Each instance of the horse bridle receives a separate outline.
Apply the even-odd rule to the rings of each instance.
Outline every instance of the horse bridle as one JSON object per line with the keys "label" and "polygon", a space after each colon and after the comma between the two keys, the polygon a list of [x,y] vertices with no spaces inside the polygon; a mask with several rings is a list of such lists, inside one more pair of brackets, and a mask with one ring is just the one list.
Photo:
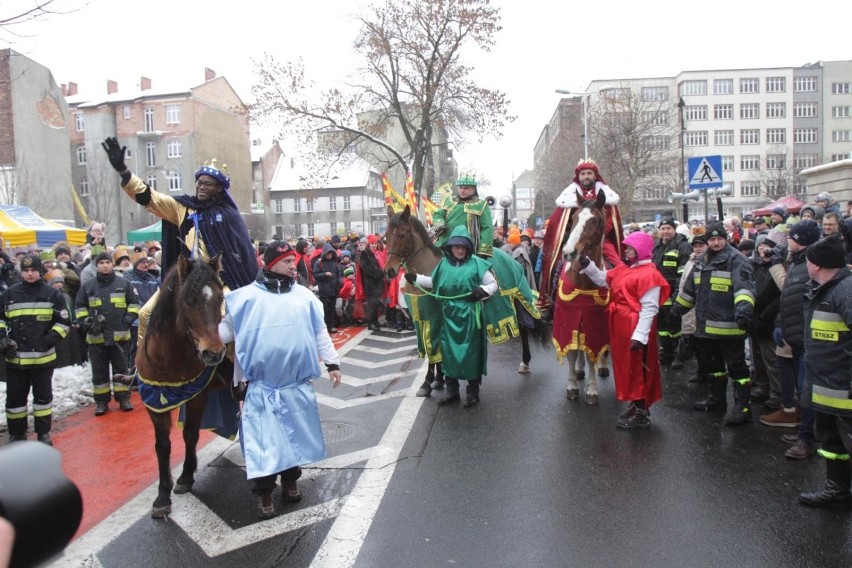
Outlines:
{"label": "horse bridle", "polygon": [[[424,242],[424,245],[417,249],[412,253],[408,255],[404,255],[386,248],[388,255],[394,255],[400,258],[400,262],[401,266],[406,267],[407,261],[414,258],[418,254],[425,249],[429,249],[429,244]],[[413,241],[413,233],[410,231],[406,238],[406,241]]]}

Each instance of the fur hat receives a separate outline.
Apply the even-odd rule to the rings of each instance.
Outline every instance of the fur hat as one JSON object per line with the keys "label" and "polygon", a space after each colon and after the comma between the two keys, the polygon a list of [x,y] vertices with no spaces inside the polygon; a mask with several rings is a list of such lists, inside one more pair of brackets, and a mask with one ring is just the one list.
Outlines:
{"label": "fur hat", "polygon": [[267,246],[264,252],[263,259],[266,270],[269,270],[278,262],[289,256],[296,256],[297,252],[287,243],[284,241],[272,241]]}
{"label": "fur hat", "polygon": [[789,229],[788,238],[803,246],[810,246],[817,242],[820,238],[820,230],[819,226],[814,220],[806,219],[795,224]]}
{"label": "fur hat", "polygon": [[812,263],[820,267],[829,269],[842,268],[846,267],[846,254],[844,245],[840,238],[836,235],[830,235],[809,246],[806,252],[806,258]]}
{"label": "fur hat", "polygon": [[44,275],[44,269],[43,264],[41,259],[38,254],[32,253],[24,256],[20,263],[20,268],[22,272],[26,269],[34,269],[40,273],[38,274]]}

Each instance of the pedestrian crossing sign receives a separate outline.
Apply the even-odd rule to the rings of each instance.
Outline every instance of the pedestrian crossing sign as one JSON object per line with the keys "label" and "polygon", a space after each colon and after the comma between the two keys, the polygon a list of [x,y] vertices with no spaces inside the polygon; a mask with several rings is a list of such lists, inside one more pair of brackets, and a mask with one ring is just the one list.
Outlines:
{"label": "pedestrian crossing sign", "polygon": [[719,188],[723,187],[722,170],[722,162],[721,155],[688,158],[689,185],[689,189],[698,189]]}

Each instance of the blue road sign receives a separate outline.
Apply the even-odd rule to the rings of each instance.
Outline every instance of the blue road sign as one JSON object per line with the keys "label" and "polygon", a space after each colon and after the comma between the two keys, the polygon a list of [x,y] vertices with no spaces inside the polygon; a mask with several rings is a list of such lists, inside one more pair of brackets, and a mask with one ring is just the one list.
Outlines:
{"label": "blue road sign", "polygon": [[722,160],[721,155],[688,158],[689,189],[698,189],[719,188],[723,187],[722,168]]}

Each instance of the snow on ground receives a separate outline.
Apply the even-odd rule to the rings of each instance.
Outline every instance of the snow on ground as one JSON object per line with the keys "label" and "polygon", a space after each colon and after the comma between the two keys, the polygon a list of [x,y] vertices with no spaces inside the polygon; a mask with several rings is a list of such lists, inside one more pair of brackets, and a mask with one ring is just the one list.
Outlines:
{"label": "snow on ground", "polygon": [[[52,385],[53,397],[53,421],[60,420],[79,411],[84,407],[94,403],[90,365],[87,361],[82,365],[77,365],[54,369]],[[7,386],[5,382],[0,382],[0,404],[5,408]],[[0,410],[0,431],[5,432],[7,428],[5,412]],[[29,418],[30,429],[32,433],[32,392],[28,399],[29,408]]]}

